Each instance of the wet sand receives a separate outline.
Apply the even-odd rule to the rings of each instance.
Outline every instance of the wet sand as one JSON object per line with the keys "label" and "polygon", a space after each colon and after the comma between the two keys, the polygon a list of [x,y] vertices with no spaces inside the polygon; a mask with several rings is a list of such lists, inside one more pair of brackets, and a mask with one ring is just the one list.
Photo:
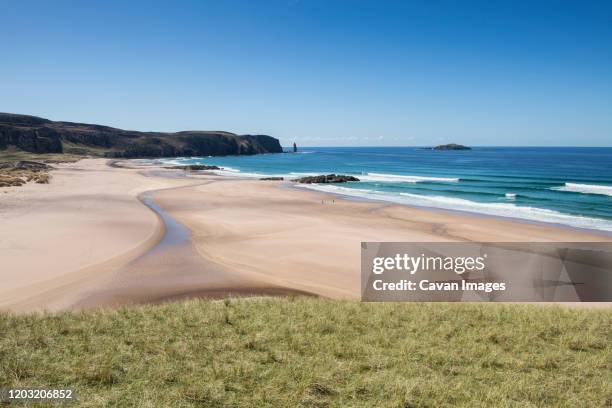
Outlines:
{"label": "wet sand", "polygon": [[468,241],[510,242],[515,241],[593,241],[610,240],[610,237],[587,232],[492,218],[413,208],[380,202],[357,202],[302,189],[280,187],[283,183],[225,178],[216,178],[206,184],[156,192],[153,196],[161,208],[192,231],[192,241],[201,257],[228,270],[240,273],[243,277],[333,298],[358,298],[360,294],[360,245],[362,241],[411,241],[415,242]]}
{"label": "wet sand", "polygon": [[184,172],[175,170],[109,167],[105,159],[90,159],[60,166],[49,185],[29,185],[0,192],[0,283],[0,309],[18,311],[75,309],[138,303],[153,303],[187,297],[225,297],[229,295],[265,295],[308,294],[338,298],[359,298],[360,241],[603,241],[611,238],[594,233],[500,219],[413,208],[378,202],[358,202],[291,187],[286,183],[195,175],[184,177]]}
{"label": "wet sand", "polygon": [[42,309],[56,310],[69,308],[85,294],[89,288],[99,286],[118,268],[147,251],[161,239],[165,229],[156,215],[139,201],[138,197],[143,191],[193,183],[193,180],[152,178],[143,176],[136,170],[109,167],[106,159],[89,159],[73,163],[57,165],[58,170],[53,171],[51,183],[47,185],[34,184],[0,189],[0,300],[0,309],[23,311]]}
{"label": "wet sand", "polygon": [[[205,262],[199,255],[191,240],[191,231],[171,217],[156,204],[151,193],[146,193],[142,198],[143,203],[157,214],[165,227],[165,233],[159,242],[142,255],[122,266],[113,275],[113,279],[100,287],[91,289],[87,295],[72,306],[76,308],[110,307],[128,304],[158,303],[171,300],[196,297],[217,299],[232,296],[282,296],[291,294],[300,295],[310,295],[307,293],[269,284],[242,276],[234,271],[226,269],[209,260]],[[168,189],[169,193],[175,189]]]}

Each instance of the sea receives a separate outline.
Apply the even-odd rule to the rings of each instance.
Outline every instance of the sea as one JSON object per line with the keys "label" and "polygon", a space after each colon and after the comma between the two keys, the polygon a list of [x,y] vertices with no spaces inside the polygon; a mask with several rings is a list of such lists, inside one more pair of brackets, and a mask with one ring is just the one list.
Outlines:
{"label": "sea", "polygon": [[339,184],[298,185],[299,187],[364,199],[381,200],[405,205],[466,212],[538,222],[559,224],[572,227],[612,232],[612,148],[564,147],[477,147],[464,151],[439,151],[413,147],[310,147],[294,152],[248,156],[198,157],[162,159],[162,163],[175,165],[198,164],[216,165],[223,168],[215,173],[226,176],[254,178],[280,176],[289,179],[310,175],[336,173],[356,176],[361,181]]}

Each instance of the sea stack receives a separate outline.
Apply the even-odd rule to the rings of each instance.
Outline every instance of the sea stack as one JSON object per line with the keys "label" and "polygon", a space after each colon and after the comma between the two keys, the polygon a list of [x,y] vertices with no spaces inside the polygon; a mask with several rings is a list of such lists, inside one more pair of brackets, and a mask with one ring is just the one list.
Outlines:
{"label": "sea stack", "polygon": [[293,152],[296,153],[297,151],[297,146],[295,142],[293,144]]}

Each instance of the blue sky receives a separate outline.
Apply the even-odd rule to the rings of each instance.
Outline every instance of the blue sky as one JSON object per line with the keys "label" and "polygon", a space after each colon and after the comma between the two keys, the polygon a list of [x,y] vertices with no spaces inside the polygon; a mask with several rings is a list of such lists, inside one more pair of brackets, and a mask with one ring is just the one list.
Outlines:
{"label": "blue sky", "polygon": [[0,36],[3,40],[0,67],[0,111],[31,114],[53,119],[97,123],[134,130],[224,130],[240,133],[264,133],[278,137],[285,146],[295,141],[303,146],[424,145],[452,142],[474,145],[556,145],[611,146],[612,136],[612,2],[564,1],[419,1],[216,1],[170,2],[16,1],[0,0]]}

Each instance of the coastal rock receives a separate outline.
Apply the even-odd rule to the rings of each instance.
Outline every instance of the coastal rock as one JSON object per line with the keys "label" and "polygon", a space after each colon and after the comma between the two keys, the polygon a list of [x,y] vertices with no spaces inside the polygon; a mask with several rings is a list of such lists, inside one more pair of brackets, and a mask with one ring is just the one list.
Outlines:
{"label": "coastal rock", "polygon": [[439,145],[433,148],[433,150],[471,150],[471,148],[463,145],[452,143],[450,144]]}
{"label": "coastal rock", "polygon": [[232,133],[219,131],[186,131],[173,133],[129,131],[100,125],[66,122],[57,122],[33,116],[4,113],[0,113],[0,151],[12,146],[25,151],[35,153],[65,153],[84,154],[120,158],[242,155],[250,155],[264,153],[283,153],[278,139],[265,135],[237,135]]}
{"label": "coastal rock", "polygon": [[284,177],[263,177],[265,178],[261,178],[258,180],[267,181],[283,181],[284,179]]}
{"label": "coastal rock", "polygon": [[193,171],[214,170],[221,170],[221,168],[217,166],[211,165],[186,165],[182,166],[178,166],[164,167],[167,169],[179,169],[187,171]]}
{"label": "coastal rock", "polygon": [[309,176],[296,179],[292,180],[299,183],[310,184],[316,183],[319,184],[330,183],[334,183],[355,182],[360,180],[353,176],[347,175],[343,175],[329,174],[327,175]]}

